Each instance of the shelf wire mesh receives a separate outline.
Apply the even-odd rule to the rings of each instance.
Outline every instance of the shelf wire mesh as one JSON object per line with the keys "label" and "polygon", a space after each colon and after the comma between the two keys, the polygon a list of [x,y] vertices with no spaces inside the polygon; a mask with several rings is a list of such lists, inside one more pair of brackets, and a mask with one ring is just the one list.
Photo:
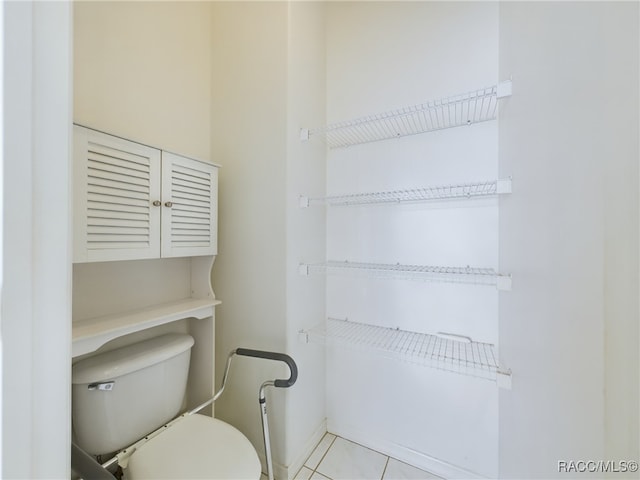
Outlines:
{"label": "shelf wire mesh", "polygon": [[308,198],[308,205],[352,206],[372,204],[377,204],[411,202],[420,202],[437,200],[492,196],[498,194],[498,180],[491,180],[472,183],[468,183],[398,190],[378,192],[353,194],[313,198]]}
{"label": "shelf wire mesh", "polygon": [[306,331],[310,342],[367,351],[398,360],[456,373],[492,380],[496,380],[497,374],[500,369],[494,350],[494,345],[487,343],[454,340],[433,335],[354,322],[329,317],[325,323]]}
{"label": "shelf wire mesh", "polygon": [[457,283],[487,285],[496,286],[499,275],[495,270],[489,268],[408,265],[350,262],[328,261],[323,263],[306,264],[309,273],[339,274],[378,278],[396,278],[434,282]]}
{"label": "shelf wire mesh", "polygon": [[470,92],[376,114],[336,123],[309,131],[309,136],[324,136],[329,148],[340,148],[355,145],[439,130],[488,121],[496,118],[498,101],[498,85]]}

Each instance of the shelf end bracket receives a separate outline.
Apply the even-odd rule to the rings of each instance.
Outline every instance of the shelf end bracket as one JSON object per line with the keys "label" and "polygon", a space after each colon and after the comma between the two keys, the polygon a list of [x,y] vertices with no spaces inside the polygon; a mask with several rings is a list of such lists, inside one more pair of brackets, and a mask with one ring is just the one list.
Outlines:
{"label": "shelf end bracket", "polygon": [[497,193],[500,194],[508,194],[512,193],[512,180],[510,176],[509,178],[503,179],[499,179],[497,182]]}
{"label": "shelf end bracket", "polygon": [[310,133],[309,129],[301,128],[299,133],[299,137],[301,141],[308,141],[310,138]]}
{"label": "shelf end bracket", "polygon": [[497,278],[496,282],[496,286],[498,290],[503,291],[510,291],[512,288],[512,280],[511,275],[499,275]]}
{"label": "shelf end bracket", "polygon": [[501,369],[497,371],[496,379],[498,387],[508,390],[512,390],[512,374],[510,370],[506,369]]}
{"label": "shelf end bracket", "polygon": [[298,268],[298,272],[300,275],[307,276],[309,275],[309,269],[308,265],[304,264],[299,264]]}
{"label": "shelf end bracket", "polygon": [[498,99],[510,96],[512,95],[512,82],[511,80],[507,80],[502,82],[498,83],[497,88],[497,93],[496,91],[497,97]]}

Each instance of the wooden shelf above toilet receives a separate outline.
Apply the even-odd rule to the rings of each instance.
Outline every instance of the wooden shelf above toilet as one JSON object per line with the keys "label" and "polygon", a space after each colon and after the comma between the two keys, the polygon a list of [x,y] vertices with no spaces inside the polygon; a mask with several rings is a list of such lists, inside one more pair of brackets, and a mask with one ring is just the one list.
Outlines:
{"label": "wooden shelf above toilet", "polygon": [[212,299],[206,299],[189,298],[138,309],[122,313],[90,318],[74,322],[72,332],[72,356],[75,357],[93,352],[109,341],[125,335],[186,318],[195,318],[202,319],[213,316],[215,306],[220,304],[220,300]]}

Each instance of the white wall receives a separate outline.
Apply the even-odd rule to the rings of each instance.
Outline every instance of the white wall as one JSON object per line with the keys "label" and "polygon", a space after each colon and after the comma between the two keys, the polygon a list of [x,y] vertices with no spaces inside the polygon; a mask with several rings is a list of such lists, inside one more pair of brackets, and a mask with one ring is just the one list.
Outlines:
{"label": "white wall", "polygon": [[300,374],[298,382],[288,393],[286,407],[287,429],[286,433],[287,451],[286,463],[289,467],[289,478],[296,474],[326,430],[325,391],[325,351],[321,346],[301,344],[296,337],[299,330],[310,328],[325,321],[325,283],[322,277],[302,279],[298,272],[298,263],[323,258],[326,247],[325,209],[300,209],[298,200],[300,195],[322,196],[325,190],[325,149],[323,144],[300,141],[298,130],[325,124],[325,5],[320,2],[289,2],[287,103],[287,177],[286,182],[287,240],[287,291],[287,350],[298,363]]}
{"label": "white wall", "polygon": [[[390,2],[336,2],[327,7],[327,122],[346,120],[495,85],[498,80],[498,7],[496,3]],[[370,354],[335,349],[327,352],[327,405],[329,430],[444,476],[498,475],[498,390],[495,383],[385,359]],[[327,256],[328,260],[425,265],[490,267],[498,270],[498,216],[496,199],[458,202],[327,209]],[[327,194],[334,195],[423,187],[497,179],[497,122],[488,123],[330,151],[327,160]],[[327,313],[330,317],[424,333],[449,332],[472,337],[476,341],[498,343],[498,292],[493,287],[330,276],[327,280]]]}
{"label": "white wall", "polygon": [[211,70],[210,2],[145,2],[127,1],[121,2],[99,1],[95,2],[74,2],[74,122],[166,150],[210,161]]}
{"label": "white wall", "polygon": [[11,2],[5,4],[3,29],[4,63],[3,156],[4,172],[2,324],[2,478],[70,478],[70,411],[71,297],[70,133],[71,119],[71,10],[67,2]]}
{"label": "white wall", "polygon": [[[220,233],[219,254],[213,276],[214,288],[222,301],[217,322],[219,374],[228,350],[241,346],[288,352],[297,361],[300,373],[298,383],[288,391],[272,391],[269,397],[273,455],[277,477],[293,477],[324,431],[324,356],[322,350],[297,344],[297,331],[320,322],[324,316],[324,284],[321,279],[311,283],[301,282],[297,269],[298,263],[310,257],[324,254],[324,213],[299,210],[298,195],[324,191],[324,148],[300,144],[299,128],[324,123],[324,6],[319,3],[253,3],[215,3],[213,9],[213,54],[212,151],[215,159],[222,164],[220,190]],[[259,452],[263,452],[261,429],[256,394],[261,382],[276,375],[286,375],[286,368],[253,360],[241,360],[232,374],[229,390],[217,405],[216,414],[240,428],[250,439]]]}
{"label": "white wall", "polygon": [[500,476],[506,478],[558,478],[558,460],[621,460],[638,458],[638,50],[638,5],[634,3],[503,3],[500,8],[500,76],[513,75],[514,93],[502,112],[500,123],[500,173],[514,176],[514,193],[501,202],[500,265],[514,274],[514,290],[500,300],[500,345],[514,372],[513,390],[500,393]]}
{"label": "white wall", "polygon": [[[287,148],[287,27],[288,15],[286,3],[221,3],[213,3],[212,30],[213,64],[211,149],[213,159],[221,164],[219,191],[219,253],[213,273],[213,288],[222,304],[217,310],[216,334],[217,340],[217,367],[219,380],[228,352],[239,347],[281,351],[286,350],[286,170]],[[286,375],[286,367],[254,359],[238,358],[231,373],[228,390],[216,404],[216,416],[238,427],[260,452],[264,451],[257,396],[260,383],[274,375]],[[284,391],[270,391],[268,398],[271,419],[273,459],[277,464],[285,465],[284,420]]]}

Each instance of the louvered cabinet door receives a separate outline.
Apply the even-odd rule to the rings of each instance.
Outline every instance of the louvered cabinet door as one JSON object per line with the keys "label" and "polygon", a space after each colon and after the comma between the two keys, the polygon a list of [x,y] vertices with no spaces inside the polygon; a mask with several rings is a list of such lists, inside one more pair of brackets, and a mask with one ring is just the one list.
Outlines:
{"label": "louvered cabinet door", "polygon": [[217,195],[218,167],[212,164],[191,159],[162,151],[162,225],[161,232],[162,246],[161,257],[212,255],[217,254]]}
{"label": "louvered cabinet door", "polygon": [[74,262],[87,262],[155,258],[160,257],[160,208],[159,204],[161,184],[160,151],[152,148],[79,126],[74,126]]}

